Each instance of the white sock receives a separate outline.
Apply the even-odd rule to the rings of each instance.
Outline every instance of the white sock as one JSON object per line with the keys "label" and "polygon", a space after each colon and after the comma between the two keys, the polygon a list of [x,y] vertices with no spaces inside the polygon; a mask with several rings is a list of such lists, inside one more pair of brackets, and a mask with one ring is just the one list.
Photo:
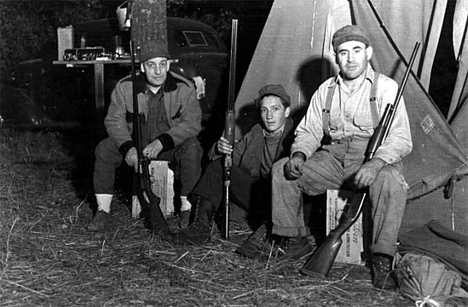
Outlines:
{"label": "white sock", "polygon": [[111,194],[95,194],[96,199],[98,206],[98,211],[101,210],[105,212],[110,213],[110,206],[112,201],[113,195]]}
{"label": "white sock", "polygon": [[187,198],[187,196],[180,196],[181,202],[181,211],[186,211],[191,209],[192,205]]}

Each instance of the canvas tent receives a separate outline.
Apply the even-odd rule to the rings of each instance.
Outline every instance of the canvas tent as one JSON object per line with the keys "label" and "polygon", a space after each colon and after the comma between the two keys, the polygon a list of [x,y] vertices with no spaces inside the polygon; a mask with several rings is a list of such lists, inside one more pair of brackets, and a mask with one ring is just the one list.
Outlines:
{"label": "canvas tent", "polygon": [[468,145],[467,68],[468,44],[464,44],[466,36],[468,5],[466,1],[457,1],[455,8],[453,39],[455,53],[453,57],[459,60],[459,71],[447,121],[428,94],[431,72],[442,27],[447,1],[409,0],[388,1],[382,0],[294,0],[275,0],[236,100],[236,110],[238,127],[237,136],[241,135],[253,123],[252,99],[256,97],[259,88],[268,83],[282,83],[292,98],[293,114],[300,118],[312,95],[322,81],[336,73],[337,67],[334,61],[331,40],[334,31],[347,24],[357,24],[366,32],[374,48],[372,63],[374,69],[391,77],[400,84],[415,42],[420,41],[422,45],[405,89],[404,96],[410,118],[414,147],[413,151],[405,160],[405,177],[410,187],[409,199],[401,231],[405,232],[436,218],[445,226],[460,233],[468,234]]}

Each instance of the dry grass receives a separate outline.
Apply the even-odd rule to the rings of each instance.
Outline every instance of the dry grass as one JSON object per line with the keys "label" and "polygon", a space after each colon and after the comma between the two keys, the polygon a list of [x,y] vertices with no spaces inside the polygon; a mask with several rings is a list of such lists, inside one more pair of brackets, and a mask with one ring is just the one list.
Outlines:
{"label": "dry grass", "polygon": [[171,245],[157,237],[151,236],[138,220],[131,219],[128,209],[122,202],[116,201],[113,208],[118,227],[109,232],[95,234],[86,232],[85,228],[92,216],[91,204],[87,200],[86,193],[78,192],[76,178],[71,178],[72,169],[80,167],[64,147],[66,143],[61,135],[49,133],[22,133],[0,130],[0,164],[0,306],[367,306],[414,306],[411,302],[394,293],[378,291],[371,287],[367,268],[356,266],[335,264],[330,277],[326,279],[303,276],[298,273],[304,261],[291,262],[272,260],[266,263],[241,258],[233,252],[249,233],[238,227],[231,233],[231,241],[220,240],[218,233],[214,233],[213,241],[203,246],[178,247]]}

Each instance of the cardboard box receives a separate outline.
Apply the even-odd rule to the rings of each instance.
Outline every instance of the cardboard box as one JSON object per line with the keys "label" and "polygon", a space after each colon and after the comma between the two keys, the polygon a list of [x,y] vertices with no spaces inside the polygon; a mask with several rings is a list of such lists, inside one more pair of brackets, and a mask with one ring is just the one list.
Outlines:
{"label": "cardboard box", "polygon": [[169,167],[169,162],[165,161],[151,161],[150,166],[150,177],[152,189],[153,193],[161,198],[160,207],[162,211],[165,216],[172,216],[174,213],[174,172]]}
{"label": "cardboard box", "polygon": [[69,27],[61,28],[57,28],[58,42],[58,60],[62,62],[66,49],[73,49],[74,47],[74,31],[73,26],[67,26]]}
{"label": "cardboard box", "polygon": [[[174,213],[174,174],[173,170],[169,168],[169,162],[165,161],[151,161],[149,168],[150,179],[151,183],[151,187],[154,194],[160,198],[160,206],[161,210],[165,217],[171,217]],[[132,203],[132,218],[138,218],[141,211],[141,207],[139,202],[137,196],[133,196]]]}
{"label": "cardboard box", "polygon": [[[348,231],[343,234],[342,239],[342,244],[335,261],[343,263],[363,264],[362,254],[363,252],[363,238],[362,217],[362,213],[358,220],[351,227]],[[354,194],[351,190],[327,190],[327,211],[326,232],[327,234],[339,224],[339,220],[344,208],[347,203],[351,202]]]}

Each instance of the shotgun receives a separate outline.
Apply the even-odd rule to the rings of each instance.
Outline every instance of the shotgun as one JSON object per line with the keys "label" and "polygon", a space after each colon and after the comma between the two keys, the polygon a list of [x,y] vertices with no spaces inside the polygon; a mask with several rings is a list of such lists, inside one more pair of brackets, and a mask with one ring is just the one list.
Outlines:
{"label": "shotgun", "polygon": [[[307,275],[318,275],[327,276],[331,269],[333,263],[342,244],[342,236],[358,219],[363,209],[367,196],[367,191],[359,192],[353,199],[346,212],[342,214],[340,221],[337,227],[331,231],[323,243],[314,253],[301,269],[301,273]],[[371,139],[368,147],[366,151],[366,155],[364,163],[371,160],[378,148],[384,141],[390,129],[396,111],[403,92],[419,47],[421,43],[417,42],[416,43],[412,53],[411,58],[404,75],[401,86],[398,90],[394,104],[388,104],[382,117]]]}
{"label": "shotgun", "polygon": [[[235,86],[236,64],[237,42],[237,28],[238,20],[233,18],[232,23],[231,44],[230,57],[229,80],[228,96],[227,107],[225,115],[225,123],[224,136],[234,148],[235,126],[235,111],[234,107],[235,101]],[[224,158],[224,189],[223,193],[224,199],[223,232],[224,239],[229,240],[229,202],[230,180],[230,175],[232,163],[232,154],[227,154]]]}
{"label": "shotgun", "polygon": [[151,188],[150,180],[149,167],[150,162],[148,158],[143,155],[143,150],[146,143],[146,132],[145,128],[146,124],[146,120],[144,114],[140,114],[139,110],[137,94],[137,79],[135,65],[134,42],[130,42],[131,65],[133,112],[133,138],[136,145],[138,160],[138,173],[135,173],[134,178],[134,187],[138,201],[142,209],[141,216],[144,218],[146,226],[150,228],[154,233],[164,235],[168,233],[169,229],[167,223],[159,205],[160,201],[159,197],[155,195]]}

